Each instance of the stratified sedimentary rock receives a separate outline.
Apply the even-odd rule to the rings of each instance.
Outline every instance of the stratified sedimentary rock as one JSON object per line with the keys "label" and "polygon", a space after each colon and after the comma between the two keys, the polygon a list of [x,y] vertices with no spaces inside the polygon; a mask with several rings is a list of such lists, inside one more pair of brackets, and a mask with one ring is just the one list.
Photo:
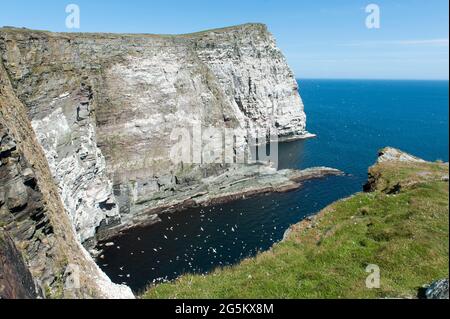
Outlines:
{"label": "stratified sedimentary rock", "polygon": [[[37,139],[27,116],[26,108],[15,95],[8,76],[0,62],[0,241],[0,291],[0,296],[7,298],[33,298],[38,296],[48,298],[132,298],[133,294],[128,287],[113,284],[109,279],[98,267],[79,241],[72,223],[62,203],[59,192],[49,168],[46,157]],[[74,285],[69,285],[72,278]]]}
{"label": "stratified sedimentary rock", "polygon": [[41,296],[40,295],[39,291],[27,266],[24,261],[21,253],[17,249],[13,241],[6,232],[0,229],[0,299],[35,299]]}
{"label": "stratified sedimentary rock", "polygon": [[164,213],[172,213],[182,211],[187,208],[202,206],[210,206],[228,202],[235,200],[268,193],[278,193],[291,191],[300,188],[306,180],[322,178],[329,176],[342,176],[344,173],[336,169],[325,167],[314,167],[302,170],[286,169],[278,171],[270,166],[258,164],[244,166],[232,167],[222,174],[205,178],[193,187],[188,190],[172,196],[155,201],[157,205],[149,208],[140,214],[135,214],[131,223],[125,224],[120,224],[114,227],[99,232],[98,237],[103,240],[112,236],[122,230],[134,225],[152,224],[160,221],[158,215]]}

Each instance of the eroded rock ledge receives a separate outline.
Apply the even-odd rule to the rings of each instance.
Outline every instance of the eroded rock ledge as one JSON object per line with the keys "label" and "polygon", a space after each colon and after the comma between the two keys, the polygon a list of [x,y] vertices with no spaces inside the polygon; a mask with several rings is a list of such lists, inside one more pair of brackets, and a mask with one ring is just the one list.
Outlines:
{"label": "eroded rock ledge", "polygon": [[115,227],[102,231],[98,234],[99,239],[104,240],[114,236],[118,232],[137,225],[141,226],[151,224],[159,221],[158,214],[178,212],[191,207],[215,205],[224,203],[239,199],[260,195],[266,193],[287,192],[297,189],[302,186],[302,182],[312,179],[323,178],[329,176],[340,176],[344,174],[342,171],[327,167],[315,167],[302,170],[289,169],[277,170],[268,166],[256,165],[241,166],[231,168],[221,175],[207,178],[203,180],[201,184],[186,190],[175,197],[171,197],[160,199],[156,202],[156,206],[150,207],[141,214],[134,217],[135,219],[126,224],[121,224]]}

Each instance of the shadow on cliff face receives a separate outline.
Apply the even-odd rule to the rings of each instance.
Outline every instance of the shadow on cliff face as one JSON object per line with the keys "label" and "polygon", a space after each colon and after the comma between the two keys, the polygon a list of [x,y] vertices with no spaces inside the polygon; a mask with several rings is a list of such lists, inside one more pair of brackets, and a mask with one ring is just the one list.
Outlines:
{"label": "shadow on cliff face", "polygon": [[40,297],[36,292],[36,287],[31,274],[25,264],[21,254],[16,248],[14,243],[7,233],[0,229],[0,299],[35,299]]}

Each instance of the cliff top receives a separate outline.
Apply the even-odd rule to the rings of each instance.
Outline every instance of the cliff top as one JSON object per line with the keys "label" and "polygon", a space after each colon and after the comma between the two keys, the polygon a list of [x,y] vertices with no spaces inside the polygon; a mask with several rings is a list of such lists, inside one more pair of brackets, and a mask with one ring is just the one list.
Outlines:
{"label": "cliff top", "polygon": [[227,27],[210,29],[191,33],[181,34],[162,34],[140,33],[102,33],[92,32],[94,33],[86,32],[55,32],[44,30],[35,30],[26,28],[22,28],[7,26],[0,27],[0,33],[5,32],[9,33],[28,34],[39,34],[51,36],[81,37],[104,38],[121,38],[125,37],[136,38],[176,38],[201,36],[210,33],[222,33],[252,29],[259,30],[263,32],[268,32],[268,29],[266,25],[262,23],[247,23],[239,25],[231,26]]}

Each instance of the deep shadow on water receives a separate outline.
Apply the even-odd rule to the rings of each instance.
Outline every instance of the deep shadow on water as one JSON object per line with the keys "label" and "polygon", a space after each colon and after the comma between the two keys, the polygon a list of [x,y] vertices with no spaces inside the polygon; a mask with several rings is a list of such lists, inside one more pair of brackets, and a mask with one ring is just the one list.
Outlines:
{"label": "deep shadow on water", "polygon": [[400,81],[348,81],[306,80],[300,82],[300,91],[304,101],[308,118],[308,129],[319,136],[315,139],[280,144],[279,149],[279,168],[304,168],[314,166],[331,166],[342,170],[351,175],[342,177],[334,177],[306,182],[301,189],[288,193],[260,196],[204,209],[197,208],[174,214],[161,216],[163,222],[144,228],[136,228],[114,239],[114,246],[104,247],[104,258],[97,261],[114,282],[128,284],[135,291],[141,290],[154,281],[173,279],[184,273],[206,273],[217,267],[234,264],[246,257],[253,256],[259,251],[264,251],[280,240],[288,227],[315,213],[335,200],[345,197],[360,190],[367,177],[367,168],[374,163],[378,149],[385,146],[394,146],[429,160],[443,159],[448,162],[448,82]]}

